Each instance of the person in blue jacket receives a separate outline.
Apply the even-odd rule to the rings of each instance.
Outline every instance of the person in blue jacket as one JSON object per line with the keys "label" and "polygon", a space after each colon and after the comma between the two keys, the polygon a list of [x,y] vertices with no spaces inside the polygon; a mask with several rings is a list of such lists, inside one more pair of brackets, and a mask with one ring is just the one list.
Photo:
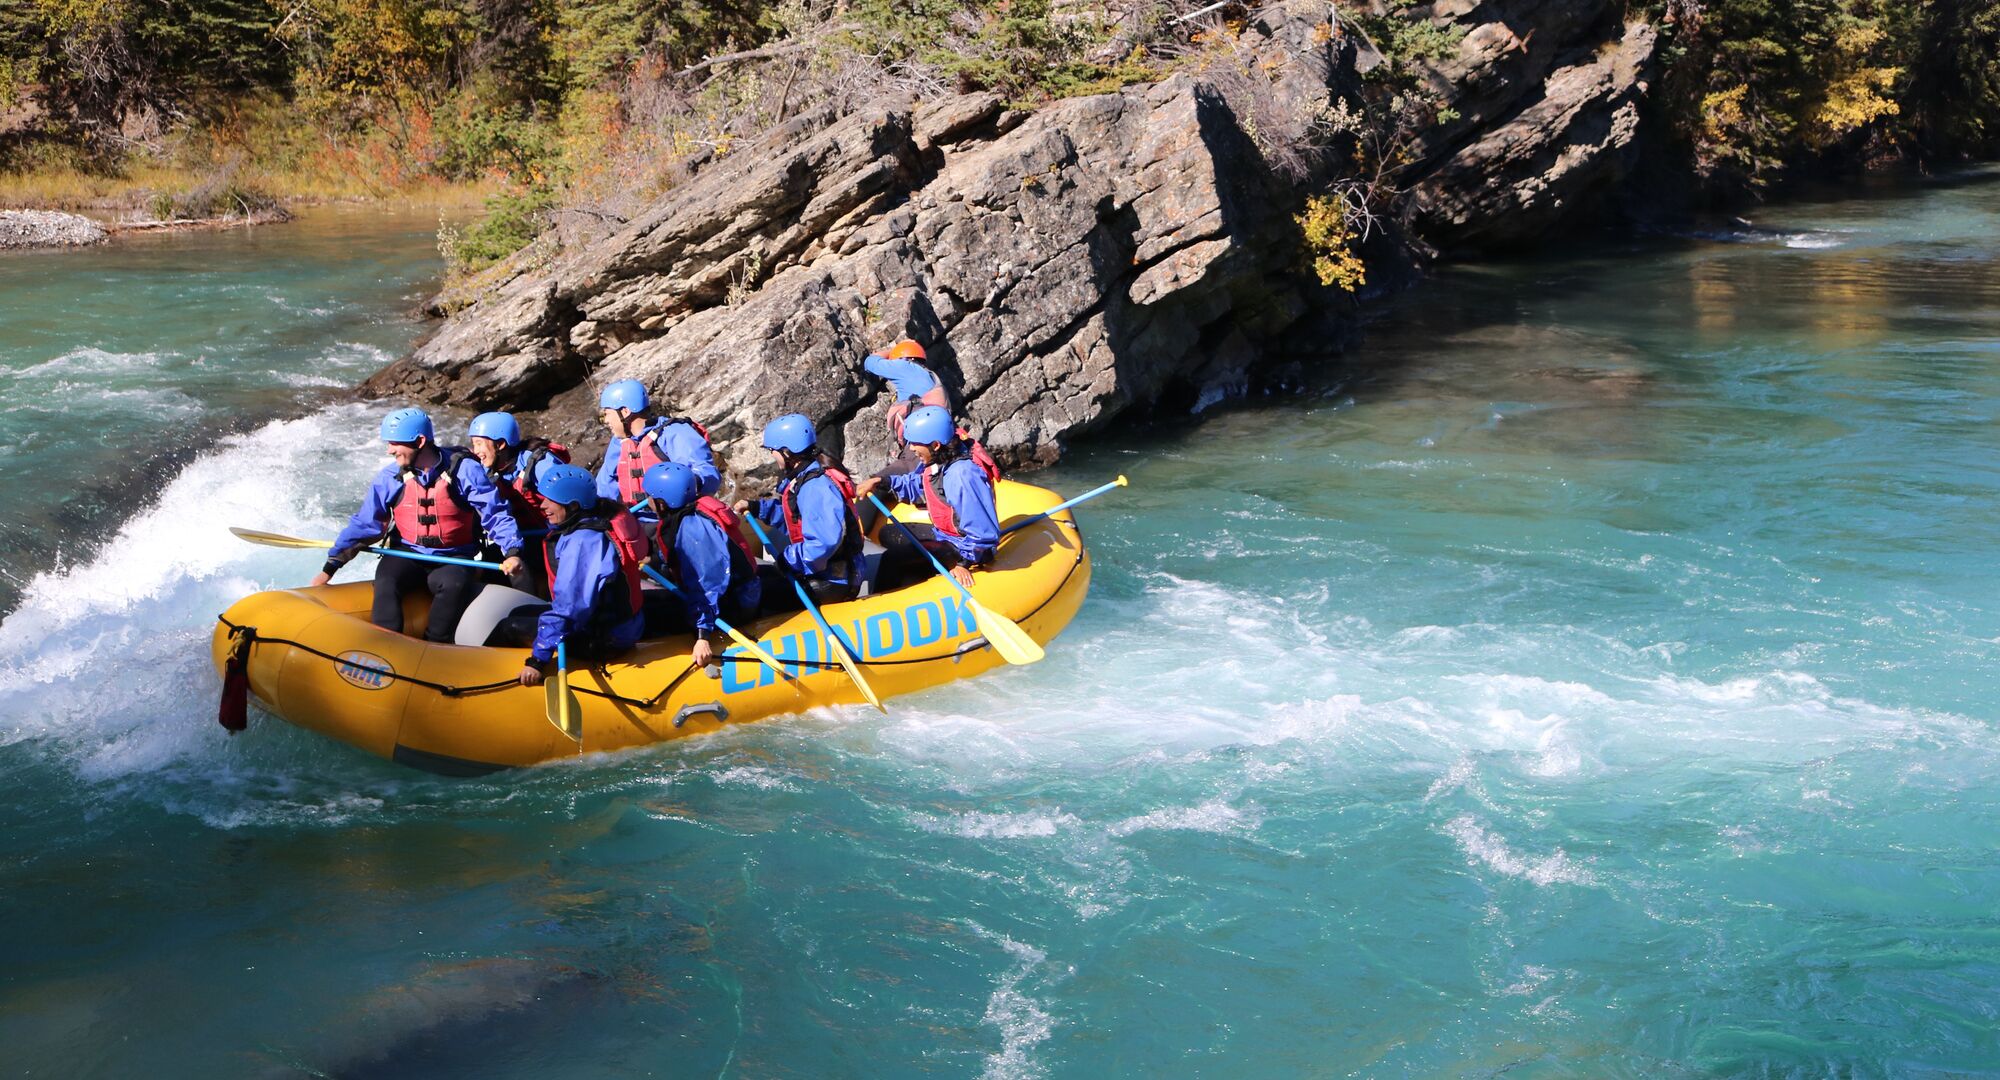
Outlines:
{"label": "person in blue jacket", "polygon": [[949,400],[942,381],[928,366],[927,355],[922,345],[905,337],[881,353],[872,353],[863,360],[864,371],[889,384],[892,400],[885,413],[885,420],[891,437],[903,446],[902,452],[875,475],[885,476],[916,472],[923,466],[914,453],[903,442],[903,425],[911,411],[931,404],[949,408]]}
{"label": "person in blue jacket", "polygon": [[[363,547],[373,544],[388,534],[392,546],[426,554],[473,558],[487,541],[498,547],[504,558],[496,569],[511,576],[522,572],[522,540],[505,500],[482,465],[463,447],[437,447],[432,419],[420,408],[405,408],[388,414],[380,429],[392,461],[371,482],[361,506],[335,539],[327,561],[311,585],[323,585]],[[434,642],[450,642],[459,619],[484,583],[477,570],[381,556],[376,567],[371,622],[395,632],[403,632],[402,594],[422,585],[433,597],[424,638]]]}
{"label": "person in blue jacket", "polygon": [[858,487],[857,496],[864,499],[886,483],[896,499],[927,509],[931,524],[910,526],[909,532],[887,525],[879,534],[884,551],[876,577],[876,588],[884,591],[922,579],[933,572],[928,559],[911,541],[911,532],[965,587],[973,584],[972,570],[990,564],[1001,538],[993,485],[996,478],[974,460],[965,441],[960,438],[948,409],[927,405],[910,413],[903,425],[904,439],[924,464],[920,472],[869,478]]}
{"label": "person in blue jacket", "polygon": [[545,533],[547,524],[536,495],[539,480],[548,467],[570,461],[567,447],[538,438],[526,438],[515,416],[504,412],[487,412],[474,417],[467,430],[469,450],[485,469],[504,499],[523,539],[525,571],[510,582],[515,588],[537,593],[545,591],[547,575],[538,538]]}
{"label": "person in blue jacket", "polygon": [[852,505],[853,484],[842,467],[820,451],[814,425],[802,414],[788,414],[771,421],[763,432],[763,445],[775,453],[781,472],[774,496],[735,504],[738,513],[754,513],[769,529],[782,529],[783,549],[771,553],[775,564],[763,568],[762,609],[771,612],[795,610],[802,606],[788,578],[804,581],[816,604],[850,599],[860,587],[863,536]]}
{"label": "person in blue jacket", "polygon": [[[653,466],[670,460],[688,466],[700,482],[701,494],[714,495],[722,481],[705,430],[693,420],[679,417],[652,418],[646,415],[651,403],[644,384],[630,379],[610,383],[600,394],[601,419],[612,435],[595,479],[598,497],[617,500],[629,508],[644,500],[643,475]],[[652,518],[650,511],[640,513],[642,518]]]}
{"label": "person in blue jacket", "polygon": [[550,530],[545,546],[551,570],[550,604],[525,606],[501,621],[487,640],[488,645],[517,647],[531,641],[531,651],[517,680],[525,686],[536,686],[553,665],[559,644],[565,644],[572,665],[596,664],[630,649],[641,637],[643,627],[638,586],[639,566],[645,557],[646,541],[633,518],[614,502],[598,499],[593,478],[581,467],[563,464],[550,467],[542,477],[539,493]]}
{"label": "person in blue jacket", "polygon": [[711,497],[697,496],[698,482],[691,469],[675,461],[652,466],[643,479],[645,493],[653,499],[660,516],[654,533],[657,556],[679,591],[679,596],[666,596],[668,615],[647,621],[648,637],[692,630],[697,638],[691,656],[696,667],[707,667],[717,653],[718,620],[746,624],[757,616],[762,589],[753,554],[739,531],[741,526],[731,509]]}

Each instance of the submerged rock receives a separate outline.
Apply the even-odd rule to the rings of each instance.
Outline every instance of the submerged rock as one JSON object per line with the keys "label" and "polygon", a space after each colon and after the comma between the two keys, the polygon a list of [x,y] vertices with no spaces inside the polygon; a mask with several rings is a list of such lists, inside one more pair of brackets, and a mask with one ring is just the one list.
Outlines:
{"label": "submerged rock", "polygon": [[0,210],[0,249],[73,246],[87,246],[106,241],[108,234],[104,227],[92,219],[76,214],[38,210]]}
{"label": "submerged rock", "polygon": [[[481,409],[548,410],[539,425],[548,434],[592,435],[596,385],[626,377],[647,383],[664,412],[698,417],[745,473],[763,466],[755,436],[769,417],[796,410],[819,419],[825,444],[865,465],[888,451],[874,384],[859,368],[866,353],[904,335],[916,337],[989,447],[1010,466],[1052,463],[1069,440],[1137,407],[1198,407],[1324,362],[1353,339],[1354,297],[1313,279],[1293,215],[1345,167],[1338,154],[1301,154],[1293,138],[1357,89],[1360,73],[1385,60],[1326,3],[1270,4],[1246,26],[1242,40],[1259,62],[1014,112],[995,94],[884,100],[845,117],[815,112],[699,171],[611,238],[519,274],[447,321],[426,343],[364,384],[363,392]],[[1448,99],[1464,98],[1462,117],[1416,150],[1418,223],[1452,248],[1515,242],[1556,221],[1620,169],[1652,34],[1623,28],[1607,0],[1564,4],[1457,3],[1451,16],[1474,23],[1455,62],[1431,71]]]}

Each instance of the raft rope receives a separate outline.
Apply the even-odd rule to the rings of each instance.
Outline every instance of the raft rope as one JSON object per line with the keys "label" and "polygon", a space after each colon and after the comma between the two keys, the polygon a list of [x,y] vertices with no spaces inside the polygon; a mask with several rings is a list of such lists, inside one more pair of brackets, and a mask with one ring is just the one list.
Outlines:
{"label": "raft rope", "polygon": [[[264,643],[288,646],[338,665],[351,664],[340,657],[295,640],[262,635],[255,626],[234,623],[224,615],[217,615],[218,622],[230,630],[232,649],[248,649]],[[489,683],[461,686],[436,682],[397,672],[370,669],[387,678],[430,689],[450,698],[500,691],[519,685],[517,678]],[[691,663],[650,698],[637,699],[571,682],[571,691],[595,696],[650,711],[697,669]],[[1083,548],[1079,544],[1076,557],[1055,590],[1021,619],[1032,618],[1060,594],[1083,560]],[[866,666],[889,666],[926,663],[958,659],[960,654],[956,652],[936,656],[893,660],[859,660]],[[783,661],[789,667],[818,670],[839,670],[838,662],[788,658]],[[715,660],[756,666],[761,663],[755,656],[718,654]],[[1058,525],[1076,529],[1074,523],[1048,519]],[[603,671],[603,665],[585,669]]]}

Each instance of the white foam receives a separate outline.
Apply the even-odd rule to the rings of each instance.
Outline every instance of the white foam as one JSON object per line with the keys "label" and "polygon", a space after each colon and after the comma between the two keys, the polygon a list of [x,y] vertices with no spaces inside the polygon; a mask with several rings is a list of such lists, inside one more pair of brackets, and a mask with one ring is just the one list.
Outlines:
{"label": "white foam", "polygon": [[717,785],[745,787],[767,791],[780,791],[796,793],[802,789],[774,770],[753,766],[732,766],[719,770],[712,775]]}
{"label": "white foam", "polygon": [[[309,554],[277,559],[229,534],[230,525],[283,533],[331,535],[343,518],[330,511],[329,497],[340,490],[353,500],[382,459],[366,439],[335,432],[365,430],[359,406],[349,406],[310,417],[273,423],[251,434],[234,438],[188,465],[165,489],[154,504],[127,521],[113,541],[87,566],[38,573],[26,587],[20,608],[0,626],[0,656],[23,652],[31,641],[94,615],[129,611],[142,601],[158,600],[186,586],[236,568],[290,566],[301,581],[317,570]],[[177,624],[190,625],[183,612],[159,611]],[[287,580],[274,577],[264,588]],[[212,611],[197,620],[206,625]]]}
{"label": "white foam", "polygon": [[82,375],[98,376],[158,367],[167,358],[157,353],[118,353],[92,347],[85,347],[70,351],[50,360],[23,369],[16,373],[17,379],[53,378]]}
{"label": "white foam", "polygon": [[1110,836],[1121,837],[1144,831],[1187,831],[1223,834],[1254,829],[1260,820],[1258,814],[1231,806],[1220,800],[1211,800],[1195,806],[1164,808],[1113,823],[1108,829]]}
{"label": "white foam", "polygon": [[1014,961],[988,997],[982,1021],[998,1031],[1002,1042],[999,1049],[986,1057],[981,1080],[1026,1080],[1044,1075],[1046,1071],[1033,1055],[1034,1049],[1054,1034],[1055,1019],[1040,1002],[1022,990],[1023,982],[1047,961],[1046,952],[973,924],[974,928],[997,943]]}
{"label": "white foam", "polygon": [[1594,885],[1597,881],[1590,869],[1574,860],[1559,848],[1552,854],[1539,857],[1528,857],[1516,854],[1504,840],[1478,823],[1470,814],[1455,817],[1443,827],[1443,832],[1457,842],[1470,865],[1482,865],[1506,875],[1527,880],[1542,886],[1557,884]]}
{"label": "white foam", "polygon": [[350,385],[350,381],[323,375],[304,373],[284,373],[277,376],[278,380],[286,385],[301,388],[337,388]]}
{"label": "white foam", "polygon": [[192,462],[88,561],[42,571],[26,584],[18,608],[0,623],[0,745],[47,738],[67,756],[80,779],[101,783],[163,769],[191,756],[221,754],[228,741],[213,722],[217,683],[206,648],[216,614],[247,592],[307,580],[317,569],[313,554],[247,545],[226,532],[230,525],[330,538],[381,456],[372,439],[372,414],[357,404],[274,424],[228,440]]}
{"label": "white foam", "polygon": [[933,831],[977,839],[1010,839],[1051,837],[1082,824],[1075,815],[1057,810],[1044,813],[996,813],[974,812],[943,817],[924,816],[918,819],[922,826]]}
{"label": "white foam", "polygon": [[1423,801],[1427,803],[1465,787],[1474,777],[1476,769],[1474,760],[1468,756],[1455,761],[1445,773],[1434,781],[1427,790]]}
{"label": "white foam", "polygon": [[134,415],[146,422],[149,431],[177,421],[192,419],[206,411],[201,402],[180,390],[164,387],[109,389],[98,387],[80,388],[65,382],[57,384],[54,390],[87,389],[94,408]]}

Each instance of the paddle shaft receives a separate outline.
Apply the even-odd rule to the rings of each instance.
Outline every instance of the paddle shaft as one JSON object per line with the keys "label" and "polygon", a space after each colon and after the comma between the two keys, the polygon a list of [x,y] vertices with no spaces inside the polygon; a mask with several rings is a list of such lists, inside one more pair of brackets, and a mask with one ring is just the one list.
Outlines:
{"label": "paddle shaft", "polygon": [[949,581],[958,591],[977,622],[982,635],[990,646],[1010,664],[1029,664],[1039,661],[1043,655],[1043,649],[1013,621],[985,607],[942,564],[906,524],[895,518],[888,507],[871,492],[869,498],[886,519],[895,522],[914,546],[923,551],[941,577]]}
{"label": "paddle shaft", "polygon": [[1127,485],[1126,477],[1120,476],[1117,480],[1065,501],[1047,510],[1001,530],[1002,537],[1110,491]]}
{"label": "paddle shaft", "polygon": [[847,652],[852,656],[855,652],[851,645],[830,625],[812,599],[809,591],[797,575],[783,562],[782,549],[774,549],[764,529],[753,512],[742,516],[749,523],[763,545],[773,556],[773,562],[779,571],[793,586],[806,611],[811,615],[823,631],[833,639],[833,643]]}
{"label": "paddle shaft", "polygon": [[572,731],[570,713],[570,694],[568,689],[566,651],[566,641],[559,640],[557,645],[558,691],[560,722],[559,726],[566,735]]}
{"label": "paddle shaft", "polygon": [[496,572],[500,565],[478,560],[426,554],[390,548],[363,547],[358,549],[358,553],[368,553],[380,556],[389,556],[434,563],[459,566]]}
{"label": "paddle shaft", "polygon": [[[677,585],[651,566],[642,566],[642,571],[665,589],[685,599],[685,595]],[[718,614],[715,620],[717,626],[738,641],[753,648],[755,644]]]}
{"label": "paddle shaft", "polygon": [[885,519],[897,525],[911,542],[931,563],[939,575],[949,580],[958,591],[969,601],[976,603],[969,591],[943,565],[907,524],[896,518],[890,509],[871,491],[867,497],[883,515]]}

